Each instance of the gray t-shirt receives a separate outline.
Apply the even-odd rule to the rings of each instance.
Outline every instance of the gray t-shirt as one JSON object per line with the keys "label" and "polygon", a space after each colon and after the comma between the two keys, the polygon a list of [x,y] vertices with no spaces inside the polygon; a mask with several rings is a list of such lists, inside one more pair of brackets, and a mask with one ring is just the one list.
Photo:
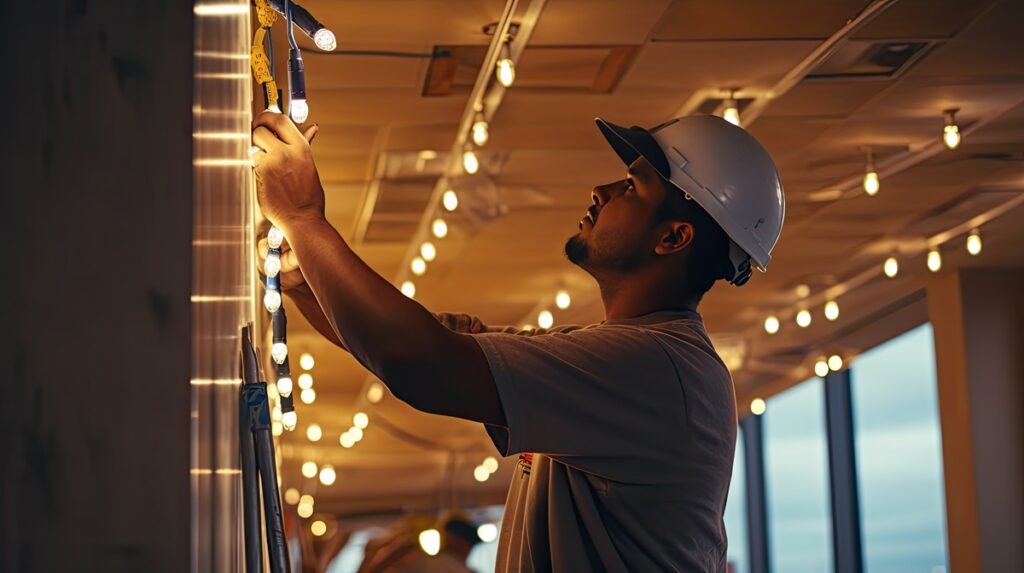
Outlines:
{"label": "gray t-shirt", "polygon": [[610,320],[587,327],[558,327],[545,332],[492,329],[465,315],[438,315],[442,322],[455,330],[472,333],[489,361],[508,425],[486,427],[502,455],[520,454],[507,497],[496,565],[496,572],[567,571],[725,571],[727,542],[723,518],[732,469],[737,427],[734,391],[730,375],[715,351],[697,312],[665,311],[630,319]]}

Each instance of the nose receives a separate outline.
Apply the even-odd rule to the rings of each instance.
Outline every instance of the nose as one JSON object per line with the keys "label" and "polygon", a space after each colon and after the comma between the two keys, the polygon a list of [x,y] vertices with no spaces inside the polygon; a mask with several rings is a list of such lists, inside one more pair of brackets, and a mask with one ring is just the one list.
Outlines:
{"label": "nose", "polygon": [[594,205],[602,207],[608,202],[614,184],[608,184],[604,185],[596,186],[592,189],[591,198]]}

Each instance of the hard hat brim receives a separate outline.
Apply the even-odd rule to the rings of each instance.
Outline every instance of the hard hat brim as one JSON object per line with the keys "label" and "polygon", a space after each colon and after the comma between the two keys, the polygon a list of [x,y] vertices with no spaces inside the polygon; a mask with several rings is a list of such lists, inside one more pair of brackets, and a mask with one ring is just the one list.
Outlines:
{"label": "hard hat brim", "polygon": [[654,167],[661,177],[667,180],[671,179],[671,170],[668,160],[661,147],[649,131],[641,127],[635,126],[627,128],[608,122],[600,118],[595,118],[595,123],[614,151],[627,166],[631,165],[637,158],[642,156]]}

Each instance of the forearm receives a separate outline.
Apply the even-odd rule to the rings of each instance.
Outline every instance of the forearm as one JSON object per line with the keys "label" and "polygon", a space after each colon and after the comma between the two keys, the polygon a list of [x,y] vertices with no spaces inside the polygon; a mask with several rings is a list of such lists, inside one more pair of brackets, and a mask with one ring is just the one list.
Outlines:
{"label": "forearm", "polygon": [[323,336],[336,345],[347,350],[344,342],[335,331],[333,326],[324,313],[314,294],[308,285],[301,285],[285,292],[310,324]]}
{"label": "forearm", "polygon": [[303,274],[327,321],[336,335],[359,362],[384,381],[395,394],[421,409],[437,409],[437,404],[425,404],[419,398],[431,395],[429,386],[442,383],[445,377],[458,375],[460,341],[455,340],[458,335],[448,330],[430,313],[416,302],[402,294],[361,260],[331,226],[320,217],[294,223],[284,230],[298,259],[302,261]]}

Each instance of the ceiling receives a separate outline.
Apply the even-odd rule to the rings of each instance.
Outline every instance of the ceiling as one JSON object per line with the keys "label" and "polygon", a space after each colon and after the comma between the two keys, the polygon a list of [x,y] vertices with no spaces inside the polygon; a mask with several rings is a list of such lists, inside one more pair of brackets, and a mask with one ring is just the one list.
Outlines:
{"label": "ceiling", "polygon": [[[757,274],[742,290],[721,284],[700,305],[709,329],[722,348],[743,348],[743,362],[734,372],[740,405],[809,377],[815,358],[825,352],[852,357],[921,319],[921,291],[934,276],[924,266],[925,240],[1024,193],[1024,34],[1024,3],[1008,0],[902,0],[855,33],[828,69],[833,72],[874,42],[923,42],[919,56],[892,76],[807,78],[771,98],[749,129],[777,160],[787,198],[787,219],[769,273]],[[525,324],[564,287],[574,297],[571,309],[555,312],[556,323],[591,323],[604,318],[593,280],[565,261],[561,246],[574,231],[594,185],[622,177],[623,168],[591,123],[596,115],[620,123],[651,126],[691,109],[727,88],[740,88],[743,97],[761,98],[867,4],[861,1],[776,0],[671,1],[547,0],[519,63],[517,83],[507,91],[490,124],[491,139],[482,153],[485,174],[457,181],[466,208],[451,217],[451,235],[437,242],[439,256],[417,283],[416,299],[433,311],[460,311],[478,315],[488,324]],[[313,148],[327,195],[328,218],[374,269],[391,280],[397,277],[440,172],[438,168],[455,141],[476,70],[456,71],[449,95],[424,95],[431,59],[320,55],[305,51],[310,120],[322,127]],[[453,493],[461,505],[503,502],[511,459],[486,483],[473,481],[473,468],[494,451],[479,425],[416,412],[387,395],[378,405],[366,402],[367,373],[350,357],[321,338],[290,307],[291,351],[314,354],[315,404],[299,405],[299,429],[283,436],[283,486],[315,494],[317,513],[370,516],[411,509],[431,510]],[[499,18],[505,3],[499,0],[308,0],[302,4],[336,32],[340,49],[432,53],[437,46],[462,46],[481,57],[490,38],[481,28]],[[960,233],[943,249],[944,268],[1024,266],[1024,207],[983,226],[984,250],[978,258],[966,255]],[[865,162],[862,146],[871,146],[882,171],[882,192],[870,198],[858,190]],[[944,109],[955,108],[965,139],[955,151],[939,149]],[[330,488],[301,477],[299,467],[305,460],[334,464],[340,477]],[[338,437],[361,409],[371,416],[365,439],[350,450],[338,446]],[[595,92],[593,81],[611,52],[630,55],[618,63],[611,91]],[[905,252],[897,279],[878,276],[882,260],[893,251]],[[791,317],[806,302],[815,317],[809,329],[797,328]],[[840,319],[826,322],[820,307],[832,295],[841,306]],[[767,336],[761,323],[772,312],[784,323],[779,334]],[[311,444],[303,431],[313,421],[324,427],[324,440]],[[886,162],[905,162],[908,167],[887,175]],[[285,45],[277,42],[278,69],[284,70]],[[419,160],[424,150],[438,152],[438,160]],[[801,300],[800,285],[808,287],[810,298]]]}

